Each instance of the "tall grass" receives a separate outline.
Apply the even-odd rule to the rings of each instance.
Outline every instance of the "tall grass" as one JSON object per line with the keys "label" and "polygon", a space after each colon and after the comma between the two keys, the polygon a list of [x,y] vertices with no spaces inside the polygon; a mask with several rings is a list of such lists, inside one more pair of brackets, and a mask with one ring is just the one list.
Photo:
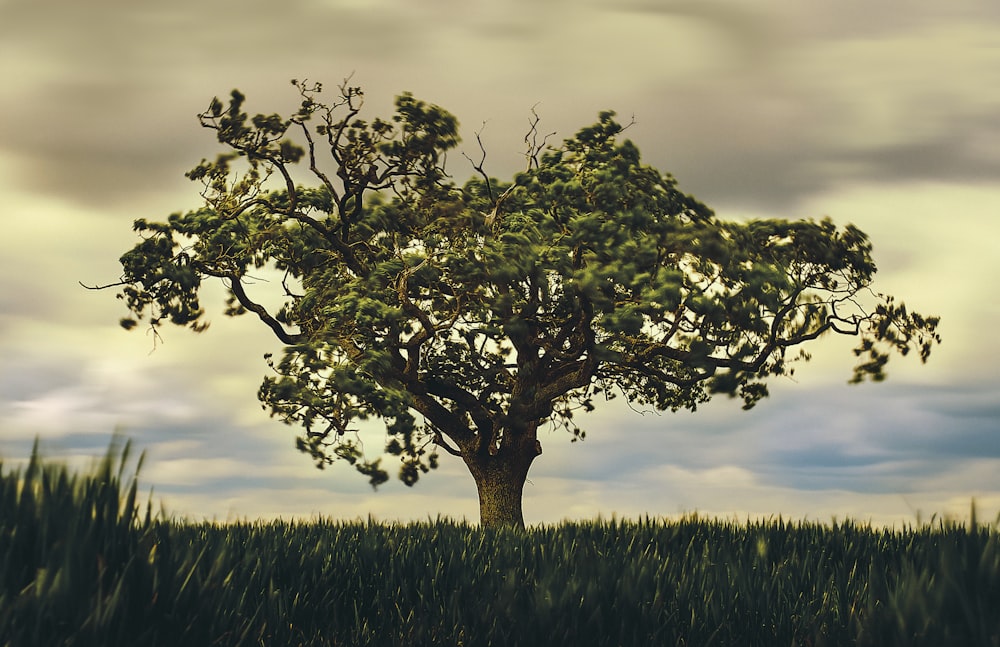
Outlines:
{"label": "tall grass", "polygon": [[689,517],[679,521],[601,521],[539,527],[522,531],[485,529],[447,521],[400,525],[328,521],[217,524],[168,521],[136,505],[136,477],[122,481],[130,445],[114,445],[92,473],[76,476],[61,466],[44,464],[35,451],[27,468],[0,474],[0,645],[21,645],[582,645],[1000,645],[1000,551],[996,527],[941,523],[894,531],[848,522],[829,525],[778,520],[742,523]]}
{"label": "tall grass", "polygon": [[[111,641],[126,636],[115,631],[126,626],[122,620],[135,610],[137,601],[132,595],[136,560],[155,543],[148,532],[153,528],[148,504],[145,518],[140,518],[136,504],[137,478],[123,483],[123,473],[132,446],[115,439],[103,459],[86,475],[73,474],[64,466],[42,462],[36,442],[26,468],[4,472],[0,462],[0,636],[7,645],[47,644],[46,638],[82,633]],[[140,456],[135,475],[143,462]]]}

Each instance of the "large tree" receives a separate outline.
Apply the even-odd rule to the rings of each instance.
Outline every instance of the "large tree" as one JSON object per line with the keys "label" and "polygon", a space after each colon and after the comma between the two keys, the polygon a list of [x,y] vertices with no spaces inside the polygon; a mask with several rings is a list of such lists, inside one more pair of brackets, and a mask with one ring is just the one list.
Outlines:
{"label": "large tree", "polygon": [[[409,485],[437,464],[440,450],[463,461],[476,481],[483,525],[522,525],[522,489],[531,464],[542,451],[537,432],[544,424],[565,427],[576,439],[585,436],[574,413],[594,409],[595,401],[620,395],[632,403],[661,410],[693,409],[716,393],[742,398],[747,409],[767,395],[766,378],[792,373],[791,360],[809,357],[796,347],[833,333],[857,337],[855,380],[880,379],[890,351],[915,351],[925,361],[938,338],[936,318],[922,316],[870,288],[875,269],[867,236],[851,224],[841,229],[829,220],[719,221],[707,207],[679,190],[673,178],[644,163],[610,111],[560,145],[548,145],[533,119],[526,137],[526,169],[505,183],[485,173],[482,143],[468,161],[470,180],[458,186],[445,171],[446,153],[459,143],[457,119],[441,108],[401,94],[391,119],[361,120],[362,90],[344,83],[333,101],[323,101],[320,85],[293,81],[302,103],[291,117],[244,113],[244,95],[234,90],[226,103],[215,98],[199,118],[226,150],[186,174],[201,186],[202,206],[159,222],[135,221],[141,240],[122,257],[121,297],[130,311],[125,329],[145,319],[154,329],[166,321],[201,331],[206,327],[198,291],[206,279],[219,279],[229,291],[227,316],[255,315],[285,345],[280,358],[266,357],[271,370],[257,394],[273,416],[302,429],[296,445],[321,467],[344,459],[377,485],[389,478],[379,459],[366,456],[356,434],[356,421],[379,417],[386,426],[385,452],[400,458],[399,478]],[[268,285],[281,288],[265,299],[256,291]],[[262,273],[277,273],[283,280],[256,281]]]}

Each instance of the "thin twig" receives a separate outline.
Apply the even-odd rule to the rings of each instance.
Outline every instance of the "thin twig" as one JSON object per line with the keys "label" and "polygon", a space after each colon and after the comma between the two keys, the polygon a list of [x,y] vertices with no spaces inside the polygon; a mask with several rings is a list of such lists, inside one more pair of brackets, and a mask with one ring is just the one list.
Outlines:
{"label": "thin twig", "polygon": [[77,282],[86,289],[91,290],[103,290],[108,288],[120,286],[129,284],[127,283],[129,282],[122,280],[104,285],[89,286],[80,281]]}

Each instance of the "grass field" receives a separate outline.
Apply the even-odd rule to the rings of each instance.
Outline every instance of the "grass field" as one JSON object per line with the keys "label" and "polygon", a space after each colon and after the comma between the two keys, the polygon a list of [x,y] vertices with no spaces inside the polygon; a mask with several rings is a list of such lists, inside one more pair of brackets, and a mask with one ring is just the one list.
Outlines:
{"label": "grass field", "polygon": [[124,475],[130,445],[114,445],[90,473],[74,473],[35,454],[26,468],[0,471],[0,645],[563,645],[1000,645],[1000,538],[997,525],[939,523],[890,531],[854,523],[735,522],[688,517],[681,520],[599,521],[496,531],[444,520],[408,525],[328,521],[214,524],[166,520],[138,500],[136,477]]}

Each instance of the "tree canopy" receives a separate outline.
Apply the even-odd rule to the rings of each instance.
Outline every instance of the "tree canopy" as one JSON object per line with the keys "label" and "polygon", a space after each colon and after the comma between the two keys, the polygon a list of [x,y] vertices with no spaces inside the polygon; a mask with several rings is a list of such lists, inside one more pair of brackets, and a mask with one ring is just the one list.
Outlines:
{"label": "tree canopy", "polygon": [[[387,428],[386,453],[400,458],[399,477],[409,485],[438,463],[440,450],[463,459],[477,482],[484,524],[522,523],[521,491],[530,463],[541,451],[537,430],[547,423],[567,428],[575,439],[585,436],[577,411],[591,411],[601,399],[616,397],[660,410],[694,409],[717,393],[737,397],[749,408],[767,395],[767,378],[790,374],[804,343],[835,333],[857,338],[853,381],[882,380],[889,353],[914,351],[925,361],[938,338],[936,317],[925,317],[870,289],[876,269],[868,237],[852,224],[841,228],[828,219],[725,221],[680,189],[672,176],[643,163],[636,145],[620,137],[624,128],[610,111],[559,145],[549,145],[532,120],[526,138],[525,169],[506,182],[487,175],[481,141],[466,182],[458,185],[445,169],[446,154],[459,145],[458,121],[449,112],[402,93],[390,119],[361,119],[363,92],[344,83],[332,102],[321,99],[321,85],[292,81],[302,98],[299,110],[290,116],[244,113],[245,96],[234,90],[226,103],[215,98],[199,118],[226,150],[187,173],[201,188],[202,206],[169,216],[166,222],[135,221],[141,240],[122,257],[121,297],[131,313],[121,325],[174,323],[201,331],[207,326],[198,293],[204,281],[219,278],[228,288],[227,316],[254,315],[285,345],[257,394],[272,415],[302,430],[296,442],[320,467],[344,459],[377,485],[389,477],[379,458],[365,455],[355,434],[357,421],[379,417]],[[282,274],[280,294],[259,298],[252,277],[263,270]]]}

